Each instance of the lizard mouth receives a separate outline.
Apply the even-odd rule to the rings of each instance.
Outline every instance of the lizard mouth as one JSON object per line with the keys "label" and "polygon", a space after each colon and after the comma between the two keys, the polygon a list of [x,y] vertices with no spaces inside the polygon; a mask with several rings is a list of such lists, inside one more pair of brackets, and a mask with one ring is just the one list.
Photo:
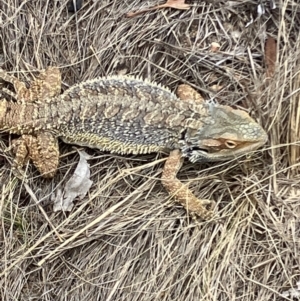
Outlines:
{"label": "lizard mouth", "polygon": [[[234,159],[240,156],[241,155],[245,154],[244,148],[238,149],[224,149],[217,151],[208,148],[196,146],[188,146],[190,147],[183,148],[182,151],[182,156],[188,158],[190,162],[195,163],[199,162],[203,162],[224,161]],[[247,147],[247,153],[255,150],[262,146],[263,142],[256,142],[258,143],[253,143]]]}
{"label": "lizard mouth", "polygon": [[191,146],[182,149],[182,156],[188,158],[192,163],[201,162],[205,162],[209,161],[209,153],[207,149],[201,148],[197,146]]}

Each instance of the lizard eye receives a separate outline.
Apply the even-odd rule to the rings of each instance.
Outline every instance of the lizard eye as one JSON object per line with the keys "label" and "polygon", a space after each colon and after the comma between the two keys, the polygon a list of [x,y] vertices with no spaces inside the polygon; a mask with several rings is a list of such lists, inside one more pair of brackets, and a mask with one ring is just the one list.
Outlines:
{"label": "lizard eye", "polygon": [[233,141],[228,140],[228,141],[225,142],[225,145],[226,147],[231,149],[236,147],[237,145],[237,143]]}

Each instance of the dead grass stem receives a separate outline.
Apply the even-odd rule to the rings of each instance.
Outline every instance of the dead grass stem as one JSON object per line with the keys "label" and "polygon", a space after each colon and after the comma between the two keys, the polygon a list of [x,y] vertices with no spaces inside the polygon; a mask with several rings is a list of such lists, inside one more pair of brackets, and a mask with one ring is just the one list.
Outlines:
{"label": "dead grass stem", "polygon": [[[280,294],[295,285],[300,278],[300,247],[299,108],[300,6],[294,1],[276,1],[278,7],[272,11],[265,0],[266,13],[256,19],[257,1],[186,1],[192,4],[190,10],[163,9],[143,14],[134,18],[126,18],[124,14],[162,3],[153,1],[85,1],[81,10],[75,14],[68,13],[65,1],[26,1],[4,0],[0,5],[0,67],[28,81],[40,70],[50,65],[60,66],[63,77],[63,89],[84,80],[112,74],[130,74],[161,83],[174,90],[179,83],[186,83],[196,88],[205,98],[248,110],[268,131],[269,141],[265,148],[248,157],[235,162],[205,165],[185,164],[178,176],[200,197],[216,199],[221,219],[215,222],[195,224],[181,207],[173,204],[159,182],[164,155],[131,156],[125,157],[87,150],[94,158],[90,160],[93,184],[88,197],[78,202],[70,214],[53,213],[50,197],[60,183],[64,183],[74,169],[79,157],[71,146],[61,143],[61,160],[59,174],[51,181],[42,180],[30,163],[27,170],[29,181],[26,185],[13,177],[10,169],[11,153],[3,151],[9,144],[9,136],[1,133],[0,148],[0,198],[1,220],[0,245],[0,299],[5,301],[18,300],[184,300],[286,300]],[[277,43],[277,59],[273,76],[267,82],[264,55],[266,36],[272,37]],[[212,42],[220,45],[220,51],[211,51]],[[254,21],[246,27],[253,15]]]}

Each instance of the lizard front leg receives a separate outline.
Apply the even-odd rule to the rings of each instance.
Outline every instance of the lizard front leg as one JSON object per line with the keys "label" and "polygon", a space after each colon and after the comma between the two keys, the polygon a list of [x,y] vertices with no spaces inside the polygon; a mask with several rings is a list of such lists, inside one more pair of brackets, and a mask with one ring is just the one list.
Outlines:
{"label": "lizard front leg", "polygon": [[[210,200],[204,199],[199,199],[183,184],[176,178],[177,173],[180,169],[183,163],[183,159],[179,150],[173,150],[170,154],[166,162],[163,170],[162,179],[162,184],[170,194],[174,196],[177,201],[183,205],[186,209],[188,211],[199,216],[204,219],[209,219],[213,217],[213,212],[212,210],[215,205],[215,202]],[[197,103],[205,102],[203,98],[198,92],[188,85],[182,84],[178,86],[176,93],[180,100],[184,101],[188,101],[192,100]],[[211,206],[210,210],[205,209],[207,205]]]}
{"label": "lizard front leg", "polygon": [[176,91],[177,96],[183,101],[187,101],[192,100],[197,103],[202,103],[205,101],[201,94],[200,94],[194,89],[190,86],[186,84],[182,84],[180,85],[179,85]]}
{"label": "lizard front leg", "polygon": [[[215,202],[209,200],[196,198],[192,192],[182,183],[176,178],[177,173],[180,169],[183,163],[183,159],[179,150],[172,150],[170,154],[166,161],[164,166],[161,180],[163,185],[166,189],[187,211],[197,215],[204,219],[209,219],[213,217],[213,212],[212,210],[215,206]],[[205,206],[211,205],[211,209],[207,210]]]}
{"label": "lizard front leg", "polygon": [[[13,165],[13,169],[23,175],[22,168],[28,159],[31,159],[36,167],[44,178],[52,178],[56,173],[59,161],[59,155],[58,142],[56,138],[51,135],[51,133],[45,132],[44,133],[40,133],[35,136],[31,135],[23,135],[18,139],[14,141],[12,146],[15,152],[15,157]],[[17,172],[16,174],[19,176]]]}

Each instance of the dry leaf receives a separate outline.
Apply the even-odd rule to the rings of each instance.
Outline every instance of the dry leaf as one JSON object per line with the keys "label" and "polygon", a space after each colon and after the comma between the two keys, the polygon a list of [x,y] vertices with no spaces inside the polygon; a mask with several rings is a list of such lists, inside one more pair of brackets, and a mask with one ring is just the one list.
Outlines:
{"label": "dry leaf", "polygon": [[211,49],[209,49],[213,52],[215,52],[219,51],[220,47],[221,47],[219,43],[215,42],[212,42],[211,45]]}
{"label": "dry leaf", "polygon": [[283,292],[282,295],[283,297],[288,298],[288,297],[293,298],[300,298],[300,281],[299,281],[295,284],[297,284],[297,288],[292,288],[288,290]]}
{"label": "dry leaf", "polygon": [[264,5],[260,4],[257,6],[257,11],[258,17],[256,18],[260,18],[264,13],[265,15],[265,9]]}
{"label": "dry leaf", "polygon": [[128,17],[133,17],[140,14],[150,11],[163,8],[173,8],[183,10],[187,10],[191,7],[190,6],[189,4],[185,4],[185,0],[169,0],[164,4],[163,4],[147,8],[143,10],[134,12],[130,12],[125,15]]}
{"label": "dry leaf", "polygon": [[88,154],[82,151],[79,151],[80,159],[78,164],[73,175],[66,184],[63,193],[61,189],[57,189],[57,194],[52,198],[54,202],[53,209],[54,212],[61,211],[71,211],[74,205],[73,202],[76,197],[82,199],[87,193],[91,186],[93,182],[89,179],[90,177],[90,167],[87,161],[90,157]]}
{"label": "dry leaf", "polygon": [[274,0],[270,0],[270,9],[275,9],[276,8],[276,4]]}
{"label": "dry leaf", "polygon": [[213,85],[209,87],[210,89],[211,90],[215,92],[218,92],[224,88],[222,85]]}
{"label": "dry leaf", "polygon": [[275,39],[271,38],[273,37],[268,37],[265,44],[265,55],[266,73],[266,77],[269,78],[273,77],[275,73],[276,64],[277,56],[277,48]]}

